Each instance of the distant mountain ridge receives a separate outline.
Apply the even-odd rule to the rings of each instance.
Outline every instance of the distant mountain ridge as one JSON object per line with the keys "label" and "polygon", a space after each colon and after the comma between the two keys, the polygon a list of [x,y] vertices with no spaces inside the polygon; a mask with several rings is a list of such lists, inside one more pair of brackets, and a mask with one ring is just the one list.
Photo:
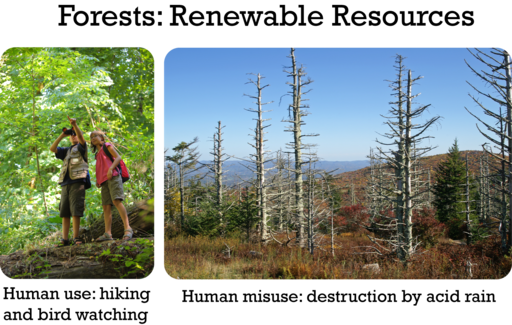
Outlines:
{"label": "distant mountain ridge", "polygon": [[[338,184],[346,186],[352,184],[357,188],[361,189],[365,186],[369,172],[370,160],[358,160],[354,161],[322,161],[316,162],[316,169],[327,171],[333,171],[334,178],[338,179]],[[254,178],[254,174],[244,165],[249,165],[249,162],[238,160],[228,160],[223,164],[224,176],[223,183],[228,186]],[[439,163],[447,158],[447,154],[436,154],[438,155],[427,156],[420,161],[423,168],[431,170],[432,182],[435,176],[435,168]],[[483,152],[479,151],[470,150],[468,151],[461,151],[461,157],[464,159],[467,153],[469,161],[469,169],[471,174],[476,175],[479,173],[479,159]],[[207,169],[203,168],[189,176],[189,178],[199,175],[204,175]],[[213,182],[213,178],[204,178],[202,182]],[[199,161],[203,164],[211,164],[211,161]],[[274,165],[269,163],[265,166],[269,168]]]}
{"label": "distant mountain ridge", "polygon": [[[245,166],[250,165],[249,162],[238,160],[228,160],[223,165],[223,169],[225,173],[223,183],[228,186],[243,181],[247,181],[255,177],[254,173]],[[369,166],[369,160],[359,160],[355,161],[320,161],[315,163],[315,168],[326,171],[334,171],[334,174],[344,173],[346,172],[355,171]],[[189,176],[189,178],[204,174],[207,170],[206,168],[202,168]],[[200,161],[201,164],[211,164],[211,161]],[[270,168],[273,167],[273,163],[266,164],[266,168]],[[205,179],[206,183],[211,180]]]}

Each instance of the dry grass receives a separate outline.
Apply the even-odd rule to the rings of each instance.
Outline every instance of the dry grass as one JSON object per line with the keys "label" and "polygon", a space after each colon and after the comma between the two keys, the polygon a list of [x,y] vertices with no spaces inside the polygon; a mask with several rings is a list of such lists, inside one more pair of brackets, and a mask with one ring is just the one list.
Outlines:
{"label": "dry grass", "polygon": [[[326,244],[323,251],[318,248],[313,256],[307,250],[296,247],[286,247],[274,242],[265,245],[243,242],[239,239],[227,238],[188,237],[180,236],[169,239],[165,244],[165,266],[168,273],[175,278],[186,279],[468,279],[466,264],[469,259],[473,265],[472,268],[473,278],[484,279],[499,279],[507,275],[511,268],[511,258],[499,255],[499,243],[495,237],[483,243],[467,246],[445,240],[429,250],[424,250],[405,265],[400,262],[393,256],[381,256],[373,254],[358,254],[366,249],[360,247],[370,245],[369,240],[359,234],[341,235],[336,239],[335,257],[330,255],[330,246]],[[232,248],[231,257],[227,258],[223,252],[226,248],[225,243]],[[375,272],[364,265],[379,263],[379,271]]]}

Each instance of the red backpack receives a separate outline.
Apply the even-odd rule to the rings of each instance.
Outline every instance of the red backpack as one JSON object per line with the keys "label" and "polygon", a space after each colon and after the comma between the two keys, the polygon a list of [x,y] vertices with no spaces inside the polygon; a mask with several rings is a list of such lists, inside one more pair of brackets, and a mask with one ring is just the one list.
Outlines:
{"label": "red backpack", "polygon": [[[127,168],[123,160],[122,159],[116,168],[117,169],[119,174],[121,174],[122,180],[123,183],[129,180],[130,178]],[[109,159],[113,162],[114,162],[114,160],[112,156],[104,144],[102,148],[103,148],[103,150]]]}

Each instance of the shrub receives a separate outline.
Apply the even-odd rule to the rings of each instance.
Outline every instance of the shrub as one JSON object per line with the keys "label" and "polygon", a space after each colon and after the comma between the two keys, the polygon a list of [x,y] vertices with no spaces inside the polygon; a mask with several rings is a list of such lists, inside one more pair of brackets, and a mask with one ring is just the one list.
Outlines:
{"label": "shrub", "polygon": [[450,219],[446,222],[447,230],[448,237],[455,240],[459,240],[464,239],[465,235],[466,228],[465,221],[462,216],[458,216],[460,217]]}
{"label": "shrub", "polygon": [[338,210],[338,214],[339,215],[335,216],[334,222],[335,226],[344,227],[343,230],[349,232],[356,232],[360,229],[359,225],[368,221],[369,215],[364,207],[360,204],[350,206],[344,206]]}
{"label": "shrub", "polygon": [[[347,206],[342,207],[335,211],[336,214],[332,217],[333,218],[332,223],[337,233],[341,232],[345,233],[346,232],[355,233],[363,229],[359,226],[368,221],[369,216],[366,212],[366,209],[362,205],[358,204],[357,205]],[[320,231],[324,233],[330,233],[331,230],[331,217],[329,217],[326,222],[320,222],[316,219],[315,222],[320,224]]]}
{"label": "shrub", "polygon": [[[481,239],[473,245],[469,245],[472,250],[472,255],[480,257],[488,262],[492,262],[494,264],[500,264],[503,260],[503,256],[501,246],[501,239],[496,233],[484,239]],[[510,263],[510,260],[507,262]]]}
{"label": "shrub", "polygon": [[165,238],[170,239],[177,237],[181,232],[181,230],[179,224],[175,222],[166,222],[164,228]]}
{"label": "shrub", "polygon": [[373,233],[377,237],[383,239],[389,239],[396,236],[396,220],[394,212],[391,208],[387,208],[380,211],[378,215],[373,217],[371,221],[367,223],[369,228],[368,230]]}
{"label": "shrub", "polygon": [[420,242],[422,247],[429,248],[435,246],[439,243],[439,239],[446,233],[447,229],[445,225],[436,219],[436,214],[434,209],[430,208],[424,208],[418,211],[413,211],[413,236],[417,237]]}
{"label": "shrub", "polygon": [[472,243],[477,243],[483,241],[485,241],[494,231],[498,231],[497,227],[493,229],[493,228],[488,227],[486,224],[480,223],[479,224],[477,220],[473,220],[471,224],[471,239]]}
{"label": "shrub", "polygon": [[[333,226],[337,229],[339,229],[344,232],[346,231],[350,231],[348,229],[348,222],[346,217],[338,215],[334,215],[332,218],[333,220],[332,221]],[[325,229],[325,231],[328,231],[330,228],[331,222],[331,218],[329,218],[328,219],[328,223],[323,225]],[[327,224],[329,225],[327,228]]]}

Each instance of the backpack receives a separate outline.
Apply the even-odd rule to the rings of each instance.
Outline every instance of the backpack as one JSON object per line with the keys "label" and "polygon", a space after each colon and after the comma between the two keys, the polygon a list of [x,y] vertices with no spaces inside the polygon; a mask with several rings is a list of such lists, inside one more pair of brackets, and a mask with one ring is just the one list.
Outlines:
{"label": "backpack", "polygon": [[[122,179],[122,183],[123,183],[129,180],[130,178],[127,168],[123,160],[121,158],[121,160],[116,168],[119,174],[121,175]],[[114,160],[112,156],[104,144],[102,148],[104,152],[111,161],[114,162]]]}
{"label": "backpack", "polygon": [[[92,186],[91,182],[90,175],[89,171],[87,171],[87,174],[85,182],[85,190],[90,189]],[[85,162],[88,163],[87,154],[87,150],[85,156],[82,156]],[[71,150],[71,147],[68,149]]]}

